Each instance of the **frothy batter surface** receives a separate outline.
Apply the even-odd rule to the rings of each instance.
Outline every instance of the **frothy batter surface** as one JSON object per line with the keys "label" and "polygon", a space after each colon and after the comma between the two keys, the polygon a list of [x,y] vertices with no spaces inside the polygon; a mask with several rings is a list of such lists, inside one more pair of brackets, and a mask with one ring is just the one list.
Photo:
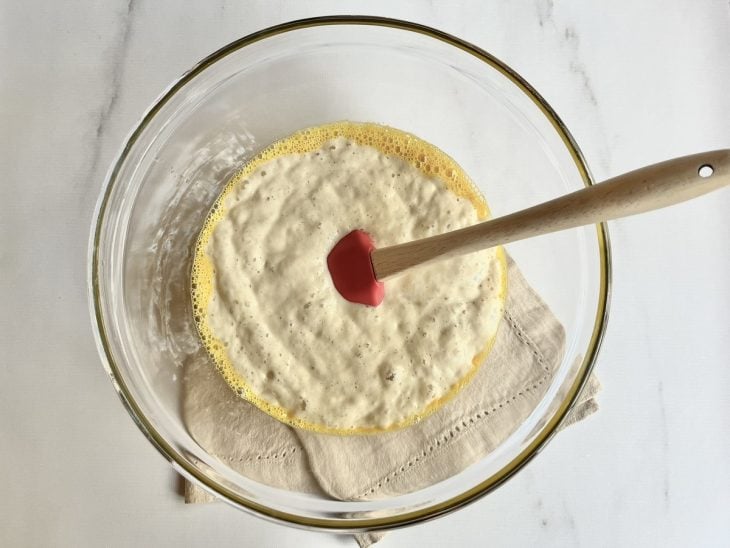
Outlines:
{"label": "frothy batter surface", "polygon": [[390,429],[409,424],[431,412],[469,380],[489,350],[503,312],[506,276],[502,249],[496,248],[422,267],[387,282],[385,301],[376,308],[348,302],[334,289],[325,260],[336,241],[355,228],[368,231],[379,248],[475,224],[489,214],[486,205],[457,165],[437,148],[400,131],[371,124],[340,123],[306,130],[274,144],[254,159],[227,186],[209,216],[197,245],[193,273],[193,298],[197,324],[204,343],[228,383],[237,393],[272,415],[295,426],[335,433],[360,433]]}

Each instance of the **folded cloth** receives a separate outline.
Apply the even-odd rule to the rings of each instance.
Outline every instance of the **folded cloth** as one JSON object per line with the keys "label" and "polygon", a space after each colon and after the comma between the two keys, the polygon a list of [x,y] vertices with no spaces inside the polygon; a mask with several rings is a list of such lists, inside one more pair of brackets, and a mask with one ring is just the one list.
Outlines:
{"label": "folded cloth", "polygon": [[[565,334],[562,326],[526,281],[512,259],[508,257],[508,295],[504,315],[492,350],[471,382],[455,397],[432,415],[411,427],[388,433],[360,436],[335,436],[290,428],[233,394],[202,352],[189,358],[186,364],[183,387],[184,420],[192,436],[206,450],[243,475],[271,486],[327,496],[341,500],[368,500],[412,492],[448,478],[481,459],[500,445],[520,426],[541,400],[563,358]],[[595,397],[601,386],[593,376],[561,427],[581,420],[598,409]],[[185,502],[206,502],[213,499],[194,485],[186,484]],[[383,533],[355,535],[362,548],[378,541]]]}

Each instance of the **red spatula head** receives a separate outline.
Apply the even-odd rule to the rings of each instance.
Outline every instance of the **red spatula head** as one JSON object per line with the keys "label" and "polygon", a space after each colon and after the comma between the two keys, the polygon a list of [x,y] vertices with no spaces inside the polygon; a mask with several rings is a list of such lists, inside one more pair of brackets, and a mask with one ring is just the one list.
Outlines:
{"label": "red spatula head", "polygon": [[336,244],[327,257],[327,264],[335,287],[346,300],[370,306],[378,306],[384,298],[384,284],[376,279],[372,265],[370,254],[375,248],[373,241],[367,233],[361,230],[354,230],[346,235]]}

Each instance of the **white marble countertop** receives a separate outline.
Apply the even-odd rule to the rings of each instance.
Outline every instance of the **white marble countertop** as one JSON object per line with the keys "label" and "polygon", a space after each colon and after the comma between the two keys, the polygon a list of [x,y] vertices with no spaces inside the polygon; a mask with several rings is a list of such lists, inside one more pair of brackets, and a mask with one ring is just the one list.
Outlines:
{"label": "white marble countertop", "polygon": [[[351,538],[300,531],[271,524],[221,505],[184,506],[177,492],[177,477],[127,416],[101,367],[92,337],[86,302],[86,248],[92,212],[106,170],[130,128],[162,89],[200,58],[237,37],[284,20],[334,13],[367,13],[409,19],[437,27],[471,41],[502,58],[535,85],[561,115],[578,140],[596,177],[601,179],[644,164],[707,149],[730,147],[730,3],[726,0],[563,2],[550,0],[489,2],[269,1],[188,3],[134,0],[31,2],[3,2],[0,8],[0,139],[0,284],[3,312],[0,316],[0,484],[0,543],[4,546],[353,546]],[[466,509],[428,524],[392,533],[381,546],[727,546],[730,542],[730,249],[730,188],[687,204],[611,224],[615,264],[611,321],[598,367],[603,384],[600,413],[562,433],[511,482]]]}

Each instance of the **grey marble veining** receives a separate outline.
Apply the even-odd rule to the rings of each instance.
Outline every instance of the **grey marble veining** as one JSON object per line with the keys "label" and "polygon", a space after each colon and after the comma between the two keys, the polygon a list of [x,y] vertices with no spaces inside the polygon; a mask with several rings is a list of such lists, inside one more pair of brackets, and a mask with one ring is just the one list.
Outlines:
{"label": "grey marble veining", "polygon": [[540,27],[544,27],[547,23],[552,22],[552,18],[554,6],[554,0],[535,0],[535,5],[537,13],[538,21]]}
{"label": "grey marble veining", "polygon": [[586,28],[576,24],[570,17],[570,13],[555,13],[555,5],[553,0],[535,0],[535,13],[541,32],[550,34],[553,39],[566,53],[563,62],[567,63],[569,74],[573,78],[572,86],[578,89],[583,99],[583,103],[593,109],[592,116],[595,121],[598,137],[597,142],[599,146],[597,157],[593,161],[593,165],[599,165],[601,169],[597,175],[611,172],[611,152],[606,137],[602,115],[597,96],[590,74],[590,70],[583,58],[583,49],[581,45],[581,32],[586,32]]}
{"label": "grey marble veining", "polygon": [[584,90],[587,98],[590,103],[597,107],[598,103],[596,96],[593,90],[590,78],[586,67],[583,62],[578,59],[578,51],[580,44],[576,28],[570,26],[566,26],[563,32],[566,44],[573,50],[575,59],[570,62],[570,68],[571,72],[579,76],[582,81]]}
{"label": "grey marble veining", "polygon": [[[88,152],[89,158],[88,179],[98,175],[102,143],[106,136],[107,125],[110,117],[114,114],[118,99],[123,90],[125,82],[123,77],[125,64],[134,21],[136,0],[127,0],[112,29],[112,34],[114,38],[111,49],[106,58],[107,68],[105,76],[106,84],[101,93],[103,101],[96,116],[96,125],[94,134],[90,140]],[[86,184],[81,178],[77,184]]]}
{"label": "grey marble veining", "polygon": [[669,434],[669,430],[667,420],[667,406],[669,405],[664,396],[663,382],[659,379],[657,386],[659,405],[659,429],[662,457],[662,461],[657,464],[661,467],[663,474],[662,480],[663,486],[663,502],[664,510],[667,511],[670,503],[670,480],[668,466],[668,457],[670,449]]}

